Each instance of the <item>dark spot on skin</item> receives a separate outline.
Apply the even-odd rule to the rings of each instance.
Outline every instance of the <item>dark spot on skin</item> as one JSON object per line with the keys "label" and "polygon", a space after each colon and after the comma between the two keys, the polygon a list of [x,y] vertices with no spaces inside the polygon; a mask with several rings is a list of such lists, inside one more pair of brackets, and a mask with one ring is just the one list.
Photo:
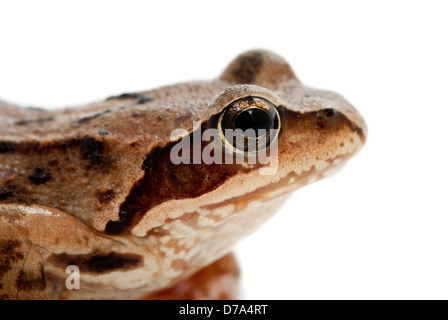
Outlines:
{"label": "dark spot on skin", "polygon": [[124,93],[117,96],[108,97],[106,100],[119,99],[117,100],[132,99],[136,99],[141,97],[141,95],[137,93]]}
{"label": "dark spot on skin", "polygon": [[135,103],[138,104],[142,104],[153,101],[155,99],[151,96],[143,96]]}
{"label": "dark spot on skin", "polygon": [[143,258],[141,255],[130,253],[123,253],[111,252],[109,253],[96,253],[81,255],[54,254],[49,258],[49,262],[57,267],[65,268],[69,265],[77,265],[81,273],[103,274],[115,271],[129,271],[141,267],[143,264]]}
{"label": "dark spot on skin", "polygon": [[109,132],[104,130],[100,130],[99,133],[100,135],[104,136],[109,134]]}
{"label": "dark spot on skin", "polygon": [[88,136],[85,136],[82,141],[81,144],[81,156],[85,159],[89,160],[88,168],[98,165],[102,162],[103,151],[104,149],[104,143],[93,138]]}
{"label": "dark spot on skin", "polygon": [[23,254],[18,250],[21,244],[18,240],[0,240],[0,282],[6,273],[11,270],[11,264],[16,263],[24,258]]}
{"label": "dark spot on skin", "polygon": [[103,191],[98,190],[96,193],[96,196],[100,203],[104,204],[109,202],[114,199],[115,195],[115,192],[111,189],[107,189],[109,190]]}
{"label": "dark spot on skin", "polygon": [[259,72],[263,63],[263,55],[259,52],[254,52],[249,55],[245,55],[241,56],[238,62],[239,63],[239,67],[233,70],[233,76],[238,82],[243,83],[252,83]]}
{"label": "dark spot on skin", "polygon": [[15,149],[14,145],[10,142],[6,141],[0,141],[0,154],[3,153],[14,152],[15,150]]}
{"label": "dark spot on skin", "polygon": [[53,167],[57,165],[58,164],[58,160],[53,160],[48,163],[50,165],[48,166],[53,166]]}
{"label": "dark spot on skin", "polygon": [[44,169],[40,168],[36,168],[34,173],[28,176],[28,179],[34,184],[39,185],[44,184],[50,180],[52,179],[52,175],[50,172],[46,172]]}
{"label": "dark spot on skin", "polygon": [[52,121],[54,120],[54,117],[45,117],[47,118],[42,118],[26,120],[22,120],[14,123],[16,124],[14,125],[26,125],[32,123],[42,123]]}
{"label": "dark spot on skin", "polygon": [[0,200],[4,200],[8,198],[8,197],[12,195],[12,192],[5,188],[3,188],[2,190],[1,188],[0,195]]}
{"label": "dark spot on skin", "polygon": [[304,97],[307,98],[311,97],[311,95],[309,94],[305,94]]}
{"label": "dark spot on skin", "polygon": [[82,118],[77,121],[79,123],[84,123],[89,121],[93,119],[95,119],[106,114],[112,113],[113,111],[109,109],[108,109],[93,115]]}
{"label": "dark spot on skin", "polygon": [[107,100],[118,99],[116,100],[135,99],[140,99],[134,104],[139,105],[137,104],[142,104],[153,101],[155,99],[151,96],[137,93],[124,93],[122,94],[117,96],[113,96],[106,99]]}
{"label": "dark spot on skin", "polygon": [[159,122],[160,121],[164,119],[163,115],[159,115],[158,118]]}
{"label": "dark spot on skin", "polygon": [[38,274],[28,273],[21,270],[19,275],[17,279],[17,287],[19,291],[27,291],[35,289],[41,290],[45,290],[46,288],[46,282],[44,272],[43,265],[41,265],[40,271]]}
{"label": "dark spot on skin", "polygon": [[90,117],[86,117],[82,118],[77,121],[79,124],[87,122],[95,117],[91,116]]}
{"label": "dark spot on skin", "polygon": [[0,295],[0,300],[8,300],[9,298],[9,296],[5,294],[1,294],[3,295]]}

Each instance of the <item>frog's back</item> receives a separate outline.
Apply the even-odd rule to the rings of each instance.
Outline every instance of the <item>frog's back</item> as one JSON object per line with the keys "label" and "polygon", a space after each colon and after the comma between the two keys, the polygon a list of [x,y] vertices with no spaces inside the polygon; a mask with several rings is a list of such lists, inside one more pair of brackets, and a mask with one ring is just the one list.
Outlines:
{"label": "frog's back", "polygon": [[170,136],[171,131],[177,128],[191,130],[192,121],[199,118],[215,94],[223,89],[227,84],[222,81],[216,80],[208,82],[192,82],[173,85],[138,93],[126,93],[108,98],[102,101],[74,108],[68,108],[56,110],[50,110],[31,108],[23,108],[0,101],[0,139],[19,142],[27,140],[46,140],[65,139],[70,136],[94,135],[100,131],[107,132],[112,135],[121,135],[132,140],[143,136],[155,139],[162,139]]}
{"label": "frog's back", "polygon": [[[104,230],[107,221],[119,219],[119,207],[130,193],[134,185],[144,174],[142,167],[151,150],[156,146],[163,146],[169,142],[171,133],[174,129],[184,129],[192,132],[192,122],[199,118],[214,95],[225,87],[225,82],[217,80],[209,82],[193,82],[174,85],[139,93],[128,93],[108,98],[103,101],[80,107],[55,110],[24,108],[0,102],[0,187],[0,201],[10,203],[42,204],[62,210],[76,216],[98,230]],[[56,189],[60,195],[53,194]]]}

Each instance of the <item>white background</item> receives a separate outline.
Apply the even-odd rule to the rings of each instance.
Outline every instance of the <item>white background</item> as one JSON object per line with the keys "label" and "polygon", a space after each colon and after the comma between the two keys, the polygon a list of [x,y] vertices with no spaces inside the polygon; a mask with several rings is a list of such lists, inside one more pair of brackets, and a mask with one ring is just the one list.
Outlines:
{"label": "white background", "polygon": [[338,175],[297,191],[279,213],[256,233],[240,243],[236,250],[242,269],[243,298],[263,299],[387,299],[448,298],[448,261],[447,156],[448,136],[446,131],[448,118],[448,7],[444,1],[298,1],[191,1],[154,3],[129,1],[102,1],[2,1],[0,5],[0,99],[25,105],[52,107],[83,104],[127,91],[145,90],[174,82],[215,78],[232,58],[247,49],[262,48],[273,50],[287,59],[303,82],[309,85],[341,92],[365,117],[369,130],[367,145]]}

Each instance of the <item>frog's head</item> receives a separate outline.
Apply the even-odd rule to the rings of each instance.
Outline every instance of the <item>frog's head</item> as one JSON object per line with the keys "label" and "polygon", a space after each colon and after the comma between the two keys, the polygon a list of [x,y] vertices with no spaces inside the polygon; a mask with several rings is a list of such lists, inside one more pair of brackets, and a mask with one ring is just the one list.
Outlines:
{"label": "frog's head", "polygon": [[[230,245],[269,217],[277,208],[284,195],[328,175],[358,152],[364,144],[366,136],[366,126],[360,114],[341,96],[332,92],[314,89],[302,85],[288,64],[281,57],[266,51],[250,51],[239,56],[227,67],[218,80],[191,85],[184,84],[182,100],[187,100],[197,91],[203,100],[195,105],[195,115],[189,121],[197,120],[191,130],[181,130],[173,134],[169,143],[153,149],[143,164],[146,174],[122,208],[125,219],[110,223],[106,229],[112,233],[121,233],[126,225],[133,225],[132,233],[136,235],[169,235],[180,238],[193,237],[213,237],[205,242],[210,250],[219,250]],[[246,136],[240,132],[229,140],[225,134],[225,129],[275,129],[273,134]],[[268,161],[251,163],[262,153],[268,156]],[[256,141],[254,150],[249,148],[250,141]],[[238,156],[243,156],[243,163],[235,163]],[[208,128],[214,130],[208,137],[205,133]],[[131,219],[126,220],[130,212],[134,213]],[[220,155],[220,164],[215,155]]]}
{"label": "frog's head", "polygon": [[[366,140],[367,127],[360,113],[342,96],[334,92],[307,87],[298,80],[289,64],[282,58],[274,53],[262,50],[255,50],[240,54],[225,70],[219,78],[227,83],[226,88],[215,96],[202,120],[221,132],[219,140],[228,154],[238,155],[244,152],[248,159],[267,151],[255,143],[255,152],[247,152],[247,143],[254,137],[225,139],[224,129],[277,129],[277,134],[256,135],[256,141],[264,143],[270,157],[267,165],[256,165],[246,164],[237,168],[237,173],[216,189],[217,194],[224,195],[214,203],[203,207],[210,209],[231,210],[235,213],[248,208],[256,208],[251,218],[240,217],[249,224],[254,223],[264,211],[269,211],[269,203],[281,202],[282,196],[288,193],[332,174],[340,168],[362,148]],[[216,175],[222,174],[217,170]],[[273,211],[277,209],[275,203]],[[226,173],[233,171],[229,169]]]}
{"label": "frog's head", "polygon": [[[306,175],[310,182],[321,178],[357,153],[365,143],[367,131],[366,124],[357,110],[340,95],[334,92],[315,89],[305,86],[300,82],[287,62],[276,54],[261,50],[253,50],[238,56],[224,71],[220,79],[232,84],[216,96],[209,107],[206,118],[213,119],[213,115],[218,118],[218,129],[228,128],[233,129],[240,127],[244,129],[251,128],[278,129],[279,134],[269,141],[278,152],[278,172],[274,173],[275,178],[289,176],[288,181],[301,180],[300,176]],[[232,143],[226,142],[227,150],[232,147]],[[233,147],[233,152],[238,152],[238,148]]]}
{"label": "frog's head", "polygon": [[[171,265],[176,274],[188,274],[226,254],[236,241],[254,230],[276,212],[289,193],[328,175],[341,166],[361,149],[366,139],[366,126],[360,114],[341,96],[332,92],[314,89],[302,85],[288,64],[277,55],[264,51],[250,51],[239,56],[228,66],[219,79],[209,82],[189,83],[166,87],[150,93],[155,95],[155,101],[168,105],[164,125],[156,128],[159,136],[172,131],[171,139],[165,137],[152,146],[141,167],[145,172],[120,208],[120,219],[107,222],[106,232],[113,234],[132,234],[144,238],[161,259],[165,259],[162,266]],[[183,104],[186,111],[175,111],[182,116],[172,116],[172,110]],[[264,129],[265,133],[246,135],[248,129]],[[237,133],[229,139],[225,132],[226,129]]]}

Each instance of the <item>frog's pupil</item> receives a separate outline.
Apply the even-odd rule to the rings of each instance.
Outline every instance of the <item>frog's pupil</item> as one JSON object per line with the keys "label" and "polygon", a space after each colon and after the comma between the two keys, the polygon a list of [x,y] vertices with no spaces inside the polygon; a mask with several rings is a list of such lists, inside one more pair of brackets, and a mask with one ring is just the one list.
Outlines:
{"label": "frog's pupil", "polygon": [[265,111],[261,109],[257,108],[250,108],[238,114],[234,122],[235,129],[240,129],[244,131],[248,129],[254,129],[258,137],[258,130],[262,129],[267,130],[271,129],[272,124],[272,120],[269,114]]}

